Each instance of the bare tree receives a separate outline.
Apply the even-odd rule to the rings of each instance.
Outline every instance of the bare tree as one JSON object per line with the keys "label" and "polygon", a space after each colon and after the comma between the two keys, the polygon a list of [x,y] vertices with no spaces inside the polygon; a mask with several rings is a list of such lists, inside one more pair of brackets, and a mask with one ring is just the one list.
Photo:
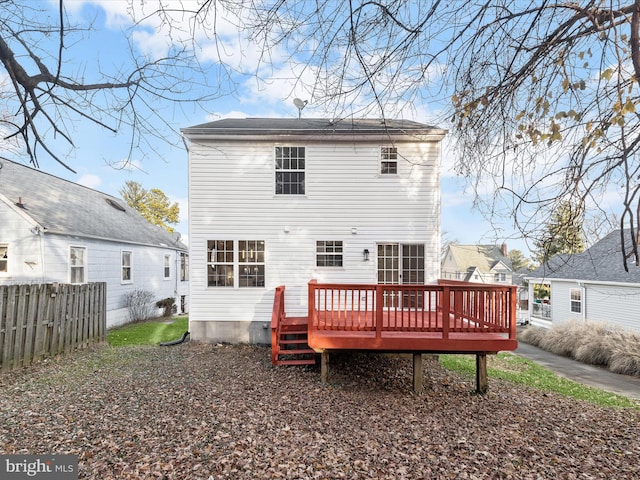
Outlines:
{"label": "bare tree", "polygon": [[[562,202],[569,202],[588,212],[597,209],[604,192],[615,190],[622,198],[621,224],[638,232],[640,221],[640,161],[640,117],[637,112],[640,71],[640,1],[612,1],[560,2],[548,0],[434,1],[397,2],[389,0],[350,0],[342,3],[325,0],[301,0],[297,2],[248,3],[252,12],[246,25],[268,53],[280,47],[291,53],[289,61],[314,71],[313,82],[303,85],[317,102],[333,106],[337,116],[377,111],[381,115],[399,114],[432,103],[442,108],[441,122],[449,121],[459,149],[459,172],[469,178],[479,193],[492,184],[494,196],[478,195],[477,203],[489,214],[511,217],[524,235],[534,237]],[[632,236],[631,245],[623,245],[624,252],[639,257],[637,235]],[[216,2],[208,0],[202,8],[212,8]],[[452,99],[447,106],[438,103],[442,98]]]}
{"label": "bare tree", "polygon": [[120,66],[104,65],[96,58],[87,63],[79,63],[74,56],[74,47],[92,34],[93,25],[79,26],[70,23],[63,0],[58,0],[57,16],[52,20],[45,10],[48,4],[15,0],[0,0],[0,62],[7,76],[12,100],[7,102],[11,115],[0,117],[0,126],[5,139],[20,139],[32,163],[37,166],[43,152],[73,171],[61,152],[59,141],[68,148],[74,148],[74,130],[77,122],[88,122],[110,133],[123,133],[129,136],[131,151],[143,147],[153,153],[157,148],[157,142],[168,138],[162,127],[176,129],[158,107],[164,102],[202,101],[208,99],[200,92],[194,93],[193,84],[203,84],[198,65],[189,49],[180,46],[169,48],[166,56],[154,58],[139,53],[130,41],[129,51],[118,52],[122,55]]}

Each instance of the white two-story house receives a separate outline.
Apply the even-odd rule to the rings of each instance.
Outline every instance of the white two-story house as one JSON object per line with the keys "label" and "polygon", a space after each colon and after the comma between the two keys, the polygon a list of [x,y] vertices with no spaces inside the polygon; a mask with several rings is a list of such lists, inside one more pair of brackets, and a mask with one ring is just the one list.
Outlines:
{"label": "white two-story house", "polygon": [[307,315],[307,285],[310,280],[333,283],[434,283],[440,275],[440,179],[441,143],[446,130],[411,121],[358,119],[336,121],[317,119],[248,118],[220,120],[183,129],[189,151],[190,285],[190,328],[192,339],[207,342],[239,342],[268,343],[275,287],[286,286],[286,309],[289,316]]}

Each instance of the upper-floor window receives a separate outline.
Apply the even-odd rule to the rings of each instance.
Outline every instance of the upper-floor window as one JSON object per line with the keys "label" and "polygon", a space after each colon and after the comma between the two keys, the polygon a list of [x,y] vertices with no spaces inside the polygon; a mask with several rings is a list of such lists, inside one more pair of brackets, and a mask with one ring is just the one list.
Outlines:
{"label": "upper-floor window", "polygon": [[397,147],[387,147],[383,146],[381,149],[381,174],[398,174],[398,158]]}
{"label": "upper-floor window", "polygon": [[187,253],[180,253],[180,280],[183,281],[188,281],[189,279],[189,267],[188,263],[189,257]]}
{"label": "upper-floor window", "polygon": [[170,267],[171,263],[171,257],[169,254],[165,254],[164,257],[163,275],[164,279],[169,279],[171,276],[171,271]]}
{"label": "upper-floor window", "polygon": [[8,271],[8,244],[4,244],[0,243],[0,273],[7,273]]}
{"label": "upper-floor window", "polygon": [[582,310],[581,305],[581,289],[577,288],[571,288],[570,291],[570,309],[572,313],[581,313]]}
{"label": "upper-floor window", "polygon": [[69,266],[70,270],[70,283],[74,284],[83,283],[85,282],[86,274],[86,247],[75,247],[71,246],[70,249]]}
{"label": "upper-floor window", "polygon": [[495,273],[494,276],[494,281],[497,282],[506,282],[506,274],[504,273]]}
{"label": "upper-floor window", "polygon": [[132,251],[121,251],[121,283],[132,283]]}
{"label": "upper-floor window", "polygon": [[278,195],[305,195],[305,147],[277,146],[275,149],[275,193]]}
{"label": "upper-floor window", "polygon": [[319,267],[343,267],[343,241],[316,241],[316,265]]}

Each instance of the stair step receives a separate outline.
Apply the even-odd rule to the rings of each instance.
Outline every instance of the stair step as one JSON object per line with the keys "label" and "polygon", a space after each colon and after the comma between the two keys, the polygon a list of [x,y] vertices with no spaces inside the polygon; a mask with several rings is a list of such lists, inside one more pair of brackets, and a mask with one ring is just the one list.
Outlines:
{"label": "stair step", "polygon": [[315,354],[315,351],[309,348],[304,348],[300,349],[282,349],[279,351],[279,355],[292,355]]}
{"label": "stair step", "polygon": [[299,359],[295,360],[277,360],[277,365],[315,365],[316,363],[315,359]]}
{"label": "stair step", "polygon": [[306,334],[308,333],[308,329],[306,327],[302,328],[299,326],[291,326],[293,327],[287,328],[281,327],[280,330],[281,334],[297,334],[295,333],[302,334]]}

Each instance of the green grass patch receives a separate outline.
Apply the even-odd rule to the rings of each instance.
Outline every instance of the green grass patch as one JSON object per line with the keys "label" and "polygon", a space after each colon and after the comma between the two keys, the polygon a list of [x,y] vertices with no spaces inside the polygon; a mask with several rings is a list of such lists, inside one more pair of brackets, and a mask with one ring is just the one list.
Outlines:
{"label": "green grass patch", "polygon": [[[590,402],[605,407],[617,407],[632,408],[640,410],[640,401],[632,399],[578,383],[562,377],[536,363],[511,353],[499,353],[501,354],[488,356],[487,372],[490,380],[496,378],[544,391],[553,392],[573,398]],[[475,376],[475,356],[469,355],[440,355],[440,363],[449,370],[473,377]]]}
{"label": "green grass patch", "polygon": [[107,333],[107,341],[112,346],[156,345],[181,338],[182,334],[188,330],[188,316],[171,318],[158,321],[147,321],[139,323],[131,324],[109,330]]}

